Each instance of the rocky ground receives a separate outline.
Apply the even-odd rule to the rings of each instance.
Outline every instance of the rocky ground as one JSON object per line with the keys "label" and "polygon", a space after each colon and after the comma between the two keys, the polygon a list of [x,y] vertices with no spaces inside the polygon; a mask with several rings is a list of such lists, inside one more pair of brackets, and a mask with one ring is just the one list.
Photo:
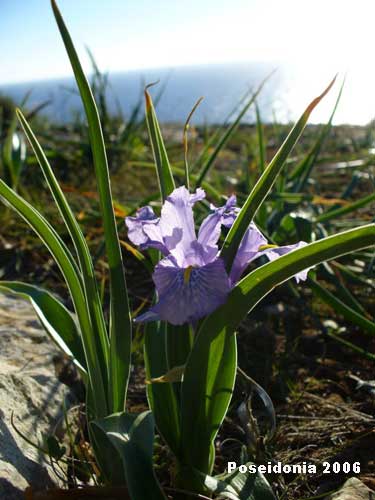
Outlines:
{"label": "rocky ground", "polygon": [[58,426],[62,416],[61,403],[68,395],[68,389],[56,378],[53,360],[57,350],[40,326],[32,307],[27,302],[0,293],[0,500],[14,500],[24,498],[24,489],[30,485],[38,488],[56,485],[58,481],[57,477],[48,462],[48,457],[29,444],[17,433],[14,426],[29,440],[42,446],[43,440]]}

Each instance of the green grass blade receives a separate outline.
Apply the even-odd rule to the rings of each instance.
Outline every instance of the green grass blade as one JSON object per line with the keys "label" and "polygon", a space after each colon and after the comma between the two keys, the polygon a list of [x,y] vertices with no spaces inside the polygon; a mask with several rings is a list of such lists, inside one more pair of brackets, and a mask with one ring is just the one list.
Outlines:
{"label": "green grass blade", "polygon": [[327,332],[327,335],[334,340],[339,343],[340,343],[350,350],[368,359],[372,362],[375,362],[375,355],[367,351],[367,350],[352,343],[343,338],[339,335],[334,334],[331,332]]}
{"label": "green grass blade", "polygon": [[171,168],[162,136],[151,97],[146,87],[145,92],[146,114],[146,120],[149,134],[156,167],[162,200],[165,201],[166,197],[174,190],[175,185]]}
{"label": "green grass blade", "polygon": [[357,210],[364,207],[370,203],[375,201],[375,193],[365,196],[354,202],[342,207],[332,210],[330,210],[320,215],[315,218],[314,222],[319,223],[323,223],[342,216]]}
{"label": "green grass blade", "polygon": [[0,181],[0,197],[27,222],[40,238],[49,250],[60,269],[68,286],[69,291],[79,320],[89,377],[90,383],[95,383],[95,387],[92,387],[94,396],[95,412],[98,417],[107,415],[107,404],[105,392],[105,387],[95,347],[95,343],[92,333],[92,326],[88,311],[80,275],[69,252],[57,234],[43,216],[5,184],[1,179]]}
{"label": "green grass blade", "polygon": [[188,160],[188,132],[190,125],[190,121],[195,111],[203,99],[203,97],[200,97],[193,107],[188,116],[185,123],[183,131],[183,135],[184,157],[185,179],[185,185],[188,190],[190,189],[189,169]]}
{"label": "green grass blade", "polygon": [[342,275],[338,269],[334,270],[329,263],[325,263],[319,268],[322,272],[322,278],[329,283],[334,286],[334,295],[343,302],[358,313],[364,316],[367,316],[367,313],[365,309],[362,305],[351,292],[349,288],[347,287]]}
{"label": "green grass blade", "polygon": [[17,110],[17,114],[23,129],[32,147],[39,164],[59,210],[70,234],[76,250],[82,274],[89,311],[94,330],[95,339],[97,343],[97,350],[104,381],[108,379],[107,368],[108,364],[109,346],[108,338],[102,309],[92,262],[87,243],[83,235],[80,227],[59,185],[51,167],[39,143],[26,120],[21,111]]}
{"label": "green grass blade", "polygon": [[232,267],[233,260],[243,236],[264,200],[271,189],[287,158],[303,131],[311,113],[316,106],[328,92],[334,83],[334,78],[323,93],[312,101],[292,129],[279,150],[267,167],[249,195],[239,214],[229,232],[224,243],[221,254],[224,258],[228,270]]}
{"label": "green grass blade", "polygon": [[228,126],[228,124],[232,117],[234,117],[248,97],[252,93],[251,89],[248,89],[230,111],[224,119],[221,127],[216,127],[214,133],[206,141],[203,149],[196,160],[195,160],[190,169],[190,173],[191,172],[195,171],[199,166],[204,164],[205,161],[208,156],[210,148],[211,148],[215,141],[219,139],[220,135],[221,128]]}
{"label": "green grass blade", "polygon": [[195,184],[195,187],[199,187],[202,183],[208,173],[220,151],[222,150],[239,125],[240,121],[253,103],[259,94],[270,77],[272,76],[273,72],[265,78],[261,83],[257,89],[243,107],[232,124],[229,125],[220,138],[212,153],[206,160],[202,166]]}
{"label": "green grass blade", "polygon": [[290,180],[296,180],[293,191],[297,192],[303,190],[322,149],[324,143],[329,134],[332,126],[332,122],[341,98],[345,82],[345,77],[342,83],[333,109],[329,119],[322,129],[315,143],[309,152],[296,167],[292,172],[289,177]]}
{"label": "green grass blade", "polygon": [[349,306],[339,299],[316,281],[311,278],[308,279],[308,284],[312,291],[327,304],[332,307],[335,311],[341,315],[348,321],[360,327],[364,333],[375,336],[375,323],[362,315]]}
{"label": "green grass blade", "polygon": [[103,219],[106,248],[110,277],[110,294],[111,298],[110,315],[110,374],[109,385],[111,392],[111,411],[123,411],[125,404],[127,387],[130,369],[131,335],[131,321],[125,277],[120,246],[113,207],[107,159],[99,115],[89,84],[82,68],[71,38],[56,4],[55,0],[51,0],[53,10],[67,53],[69,57],[82,100],[87,118],[90,139],[99,194],[102,215]]}
{"label": "green grass blade", "polygon": [[31,303],[42,325],[48,334],[57,345],[66,354],[80,365],[80,369],[87,371],[85,356],[80,333],[73,317],[69,310],[49,292],[33,285],[19,282],[0,281],[0,291],[14,294],[27,300]]}
{"label": "green grass blade", "polygon": [[256,125],[258,142],[259,158],[259,163],[260,171],[263,172],[266,166],[266,156],[264,140],[264,130],[262,122],[259,108],[257,102],[255,102],[256,118]]}
{"label": "green grass blade", "polygon": [[340,263],[335,261],[331,265],[339,270],[346,278],[348,280],[355,283],[372,289],[373,290],[375,290],[375,284],[371,279],[371,281],[363,277],[350,269],[346,266]]}

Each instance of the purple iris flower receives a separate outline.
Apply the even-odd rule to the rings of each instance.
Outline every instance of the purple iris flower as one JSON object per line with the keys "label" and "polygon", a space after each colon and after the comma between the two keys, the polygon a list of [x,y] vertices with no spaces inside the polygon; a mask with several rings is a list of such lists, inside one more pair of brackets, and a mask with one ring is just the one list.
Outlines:
{"label": "purple iris flower", "polygon": [[[240,245],[229,276],[226,271],[218,246],[222,226],[231,227],[239,211],[236,205],[236,197],[232,195],[222,207],[210,206],[211,212],[202,223],[197,236],[193,216],[193,205],[205,198],[205,193],[200,187],[193,195],[183,186],[174,190],[162,206],[160,218],[156,216],[151,207],[140,208],[135,217],[127,217],[125,221],[128,228],[128,236],[131,241],[142,249],[155,248],[165,256],[155,267],[153,278],[159,298],[158,302],[145,313],[137,317],[136,321],[164,320],[176,325],[187,323],[192,323],[209,314],[225,302],[231,289],[238,281],[250,262],[265,253],[271,261],[298,247],[305,245],[305,242],[282,247],[267,246],[267,240],[253,222],[249,227]],[[297,281],[306,279],[307,270],[295,275]]]}

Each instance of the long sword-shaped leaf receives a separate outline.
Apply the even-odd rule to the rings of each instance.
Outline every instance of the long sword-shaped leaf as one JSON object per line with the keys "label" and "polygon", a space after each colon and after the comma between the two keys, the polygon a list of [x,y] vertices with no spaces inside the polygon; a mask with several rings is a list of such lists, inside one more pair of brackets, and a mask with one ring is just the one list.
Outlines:
{"label": "long sword-shaped leaf", "polygon": [[70,234],[77,253],[80,266],[82,272],[87,302],[93,326],[98,355],[103,376],[103,380],[107,381],[108,377],[107,371],[109,346],[105,323],[92,262],[88,247],[79,225],[59,185],[51,167],[39,143],[26,120],[21,111],[17,110],[17,114],[23,129],[33,149],[44,176]]}
{"label": "long sword-shaped leaf", "polygon": [[227,269],[230,270],[235,255],[242,239],[248,227],[262,203],[271,189],[287,158],[303,131],[310,115],[313,110],[328,92],[334,83],[336,76],[323,93],[312,101],[292,129],[279,150],[267,167],[249,195],[239,214],[229,232],[223,246],[222,255],[226,263]]}
{"label": "long sword-shaped leaf", "polygon": [[358,326],[362,329],[364,333],[375,336],[375,323],[364,316],[349,306],[339,299],[316,281],[311,278],[308,280],[308,284],[312,291],[326,303],[332,307],[335,311],[341,315],[348,321]]}
{"label": "long sword-shaped leaf", "polygon": [[[176,395],[172,385],[170,382],[161,384],[147,384],[147,394],[149,405],[154,415],[157,427],[159,432],[168,444],[173,453],[178,455],[179,451],[180,438],[179,415],[179,409]],[[163,375],[168,371],[167,349],[167,328],[166,323],[153,322],[146,324],[145,335],[145,356],[146,376],[148,380],[158,378]]]}
{"label": "long sword-shaped leaf", "polygon": [[371,353],[367,350],[352,343],[343,338],[339,335],[337,335],[331,332],[327,332],[327,335],[334,340],[339,343],[340,343],[350,350],[365,357],[370,360],[370,361],[375,362],[375,355]]}
{"label": "long sword-shaped leaf", "polygon": [[227,408],[225,394],[230,392],[228,381],[217,368],[218,361],[212,354],[212,347],[217,343],[227,342],[227,349],[221,352],[223,366],[235,364],[233,353],[233,334],[239,323],[256,305],[265,296],[276,286],[282,283],[304,269],[322,262],[375,244],[375,223],[329,237],[310,244],[281,257],[260,267],[243,278],[232,290],[226,303],[204,320],[197,334],[196,340],[186,366],[182,388],[181,429],[181,447],[184,451],[184,461],[191,466],[199,468],[204,473],[213,463],[208,451],[213,445],[212,439],[224,417]]}
{"label": "long sword-shaped leaf", "polygon": [[375,201],[375,193],[373,193],[364,197],[363,197],[358,200],[343,207],[338,208],[333,210],[330,210],[316,217],[314,222],[320,223],[329,221],[329,220],[337,218],[347,214],[364,207],[368,204]]}
{"label": "long sword-shaped leaf", "polygon": [[95,408],[95,412],[98,417],[107,415],[107,404],[105,392],[105,387],[95,346],[95,342],[93,338],[92,326],[87,307],[81,279],[78,271],[74,264],[72,257],[57,234],[43,216],[11,189],[0,179],[0,197],[27,222],[40,238],[49,250],[60,269],[68,286],[71,297],[79,320],[89,377],[91,384],[95,383],[95,388],[92,385]]}
{"label": "long sword-shaped leaf", "polygon": [[258,151],[260,171],[263,172],[265,168],[266,162],[266,153],[264,141],[264,128],[262,122],[259,108],[257,102],[255,102],[256,118],[256,124],[258,143]]}
{"label": "long sword-shaped leaf", "polygon": [[120,246],[113,207],[107,159],[98,111],[87,79],[83,71],[71,38],[56,4],[55,0],[51,0],[54,15],[69,57],[87,117],[90,141],[91,145],[103,219],[107,254],[110,276],[111,305],[110,310],[110,376],[109,385],[111,392],[111,408],[112,412],[124,410],[130,367],[131,335],[131,323],[126,284]]}
{"label": "long sword-shaped leaf", "polygon": [[181,461],[207,474],[212,473],[215,455],[213,443],[227,410],[231,398],[236,374],[237,360],[236,340],[232,331],[223,328],[213,336],[208,329],[204,331],[205,341],[200,336],[195,343],[185,369],[181,395]]}
{"label": "long sword-shaped leaf", "polygon": [[152,100],[152,99],[146,87],[145,92],[146,114],[146,120],[150,138],[153,153],[156,166],[159,184],[162,200],[165,201],[166,197],[174,190],[175,186],[172,172],[158,122]]}
{"label": "long sword-shaped leaf", "polygon": [[208,173],[216,158],[225,145],[236,130],[239,125],[241,120],[250,107],[254,102],[268,80],[273,74],[273,72],[265,78],[261,83],[257,89],[246,103],[231,125],[228,126],[228,127],[220,138],[212,153],[203,164],[199,173],[198,178],[195,184],[195,187],[199,187],[202,183]]}
{"label": "long sword-shaped leaf", "polygon": [[296,180],[293,191],[297,192],[303,190],[322,149],[324,143],[332,127],[332,122],[341,98],[345,82],[345,77],[342,83],[333,109],[329,119],[322,129],[315,143],[309,152],[297,166],[290,175],[290,180]]}
{"label": "long sword-shaped leaf", "polygon": [[81,335],[73,317],[69,310],[49,292],[33,285],[19,282],[0,281],[0,291],[14,294],[27,300],[31,303],[41,323],[52,340],[70,357],[79,364],[81,369],[87,370]]}

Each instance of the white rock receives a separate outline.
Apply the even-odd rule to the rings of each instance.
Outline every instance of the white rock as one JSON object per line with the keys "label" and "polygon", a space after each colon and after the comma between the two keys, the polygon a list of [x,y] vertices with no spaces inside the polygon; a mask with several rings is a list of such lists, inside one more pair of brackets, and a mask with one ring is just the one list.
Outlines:
{"label": "white rock", "polygon": [[44,455],[28,444],[16,433],[11,424],[11,415],[14,411],[14,423],[21,433],[33,442],[41,442],[41,436],[51,434],[61,415],[61,404],[68,390],[56,378],[52,358],[58,351],[39,325],[32,308],[27,302],[0,294],[0,500],[24,499],[23,492],[28,485],[43,488],[58,484],[57,477],[47,463]]}
{"label": "white rock", "polygon": [[353,478],[348,479],[340,489],[340,490],[333,494],[325,498],[325,500],[375,500],[375,493],[373,492],[365,485],[358,479],[353,477]]}

